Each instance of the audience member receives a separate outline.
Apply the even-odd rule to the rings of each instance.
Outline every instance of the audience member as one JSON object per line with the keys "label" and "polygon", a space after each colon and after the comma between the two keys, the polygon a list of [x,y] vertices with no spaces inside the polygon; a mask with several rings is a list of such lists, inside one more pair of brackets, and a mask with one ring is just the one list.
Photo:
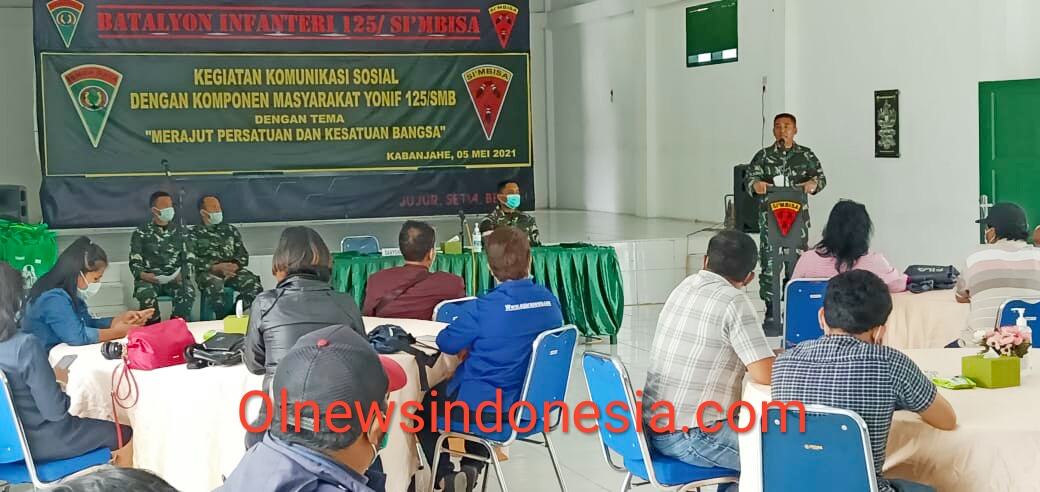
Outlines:
{"label": "audience member", "polygon": [[129,267],[135,281],[133,295],[142,310],[154,309],[151,322],[159,321],[158,296],[171,296],[173,301],[173,316],[189,319],[195,299],[195,288],[192,282],[186,281],[191,272],[182,269],[190,270],[195,260],[189,231],[183,231],[173,222],[175,213],[172,197],[167,192],[159,191],[152,194],[149,201],[151,208],[151,218],[148,223],[138,227],[131,236]]}
{"label": "audience member", "polygon": [[79,237],[59,257],[54,267],[35,283],[29,294],[25,311],[21,322],[22,330],[37,337],[46,351],[61,343],[72,345],[85,345],[123,338],[131,327],[142,325],[153,316],[153,310],[128,311],[115,318],[95,318],[89,314],[85,300],[97,293],[101,287],[101,281],[108,264],[106,253],[86,237]]}
{"label": "audience member", "polygon": [[119,466],[132,466],[132,429],[123,425],[121,431],[126,444],[121,447],[115,426],[112,422],[100,420],[76,417],[69,414],[70,398],[62,391],[58,381],[67,382],[68,371],[64,369],[52,369],[48,362],[48,353],[38,338],[28,333],[18,331],[17,314],[21,306],[23,281],[20,273],[4,262],[0,262],[0,369],[6,377],[15,414],[19,417],[33,460],[49,461],[73,458],[104,447],[112,450],[115,463]]}
{"label": "audience member", "polygon": [[539,233],[535,218],[520,211],[521,199],[521,192],[517,182],[509,180],[501,182],[498,186],[497,203],[496,208],[479,223],[479,231],[485,238],[499,227],[506,226],[515,227],[524,231],[527,235],[531,246],[540,246]]}
{"label": "audience member", "polygon": [[904,292],[907,288],[907,275],[898,271],[879,253],[869,251],[873,225],[864,205],[850,200],[841,200],[833,208],[823,232],[822,240],[811,250],[803,252],[793,271],[792,278],[828,279],[842,272],[855,269],[870,271],[882,279],[886,284],[891,292]]}
{"label": "audience member", "polygon": [[398,243],[406,265],[376,272],[367,279],[363,315],[390,318],[421,319],[428,320],[432,319],[434,308],[442,301],[465,297],[465,285],[462,277],[446,272],[429,272],[436,255],[436,238],[434,229],[426,222],[406,221],[399,234]]}
{"label": "audience member", "polygon": [[[406,379],[403,369],[391,359],[378,356],[363,336],[349,326],[330,326],[304,336],[285,355],[274,376],[271,392],[274,396],[270,429],[259,444],[252,447],[218,491],[245,492],[260,490],[275,492],[314,491],[382,492],[385,487],[385,476],[371,467],[385,443],[384,434],[379,425],[372,425],[367,432],[363,431],[362,414],[356,411],[343,412],[337,403],[360,406],[366,416],[375,405],[385,415],[388,394],[404,386]],[[312,401],[316,406],[299,404]],[[287,431],[280,429],[284,422]],[[281,414],[285,408],[285,422]],[[287,397],[282,400],[282,389]]]}
{"label": "audience member", "polygon": [[662,454],[695,466],[740,469],[736,431],[726,423],[727,415],[711,407],[704,408],[702,421],[707,429],[722,421],[718,432],[706,432],[698,426],[698,411],[703,402],[717,402],[724,410],[740,400],[742,380],[747,372],[754,383],[768,384],[774,357],[750,300],[742,289],[753,281],[757,257],[756,245],[748,235],[735,231],[722,231],[710,240],[702,271],[684,280],[669,296],[660,315],[650,354],[650,363],[643,397],[644,421],[650,423],[650,418],[666,410],[649,411],[656,402],[670,402],[674,407],[674,422],[667,422],[665,418],[655,419],[657,427],[671,425],[676,429],[687,427],[689,431],[659,432],[647,428],[650,445]]}
{"label": "audience member", "polygon": [[[247,368],[255,374],[265,374],[263,389],[267,391],[276,368],[283,356],[303,335],[330,325],[347,325],[361,335],[366,333],[358,307],[350,295],[334,291],[329,284],[332,264],[330,251],[318,233],[307,227],[297,226],[284,229],[274,254],[272,271],[278,282],[275,289],[262,292],[253,303],[247,328],[243,358]],[[247,446],[254,445],[261,436],[251,433],[247,438]]]}
{"label": "audience member", "polygon": [[[455,319],[437,336],[437,346],[446,354],[458,355],[462,362],[451,379],[435,388],[437,397],[427,397],[426,410],[435,402],[464,402],[469,409],[472,423],[480,403],[496,400],[496,390],[502,390],[502,410],[506,411],[519,399],[532,353],[532,344],[541,333],[564,326],[560,303],[553,293],[530,279],[531,252],[527,232],[508,226],[498,228],[486,239],[485,246],[490,270],[500,285],[478,299],[458,306],[453,312]],[[483,464],[477,460],[463,459],[461,473],[454,472],[446,454],[442,454],[437,481],[447,478],[448,488],[460,492],[471,490]],[[427,427],[420,432],[419,437],[430,464],[436,449],[437,434]],[[461,422],[466,411],[458,406],[452,406],[452,421]],[[486,453],[481,447],[467,444],[467,453],[478,455]],[[486,422],[494,422],[498,415],[492,414],[482,418]],[[508,416],[502,415],[502,422],[508,426]]]}
{"label": "audience member", "polygon": [[199,201],[201,224],[193,229],[193,242],[196,261],[196,282],[200,291],[205,295],[216,319],[221,319],[230,313],[223,291],[225,287],[230,287],[239,293],[238,299],[242,301],[244,309],[248,311],[257,295],[261,292],[262,286],[259,277],[245,268],[249,262],[249,254],[245,248],[239,231],[232,225],[224,222],[222,207],[218,197],[211,195],[205,195]]}
{"label": "audience member", "polygon": [[995,326],[1000,305],[1008,299],[1040,298],[1040,250],[1027,243],[1029,233],[1025,211],[1015,203],[995,203],[984,222],[986,226],[985,238],[988,243],[967,258],[966,266],[956,286],[956,298],[959,302],[972,304],[968,325],[962,333],[960,343],[964,346],[971,345],[972,333],[979,330],[993,330]]}
{"label": "audience member", "polygon": [[54,492],[107,492],[115,490],[122,491],[145,492],[178,492],[177,490],[161,478],[148,471],[130,468],[106,468],[63,482],[55,487],[47,490]]}
{"label": "audience member", "polygon": [[931,487],[903,480],[890,480],[881,478],[893,413],[897,410],[907,410],[918,413],[927,424],[940,429],[951,430],[956,426],[956,417],[951,406],[937,391],[933,383],[910,358],[895,349],[881,345],[887,319],[892,309],[891,297],[884,283],[875,274],[860,270],[852,270],[834,277],[829,283],[819,318],[825,334],[822,338],[803,342],[779,356],[773,368],[772,379],[772,399],[779,401],[798,401],[804,404],[824,405],[854,411],[866,422],[880,492],[916,492],[935,491]]}

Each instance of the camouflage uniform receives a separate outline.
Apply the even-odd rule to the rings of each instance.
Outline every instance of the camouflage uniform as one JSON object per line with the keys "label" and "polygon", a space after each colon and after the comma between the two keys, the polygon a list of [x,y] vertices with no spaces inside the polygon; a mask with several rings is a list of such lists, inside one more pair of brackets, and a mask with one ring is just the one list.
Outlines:
{"label": "camouflage uniform", "polygon": [[[769,305],[772,298],[773,268],[772,254],[773,250],[769,242],[768,233],[768,212],[764,206],[765,195],[754,195],[753,183],[762,181],[772,184],[774,176],[786,176],[788,183],[792,186],[805,182],[808,176],[816,175],[818,185],[816,192],[822,191],[826,185],[826,179],[819,160],[808,147],[795,144],[791,149],[783,149],[778,143],[759,151],[753,158],[747,176],[746,186],[750,194],[758,199],[762,205],[759,215],[760,241],[760,262],[762,267],[760,277],[760,297]],[[807,249],[807,232],[809,225],[809,211],[807,205],[804,210],[806,227],[802,235],[802,250]],[[789,277],[793,270],[794,264],[784,264],[785,277]]]}
{"label": "camouflage uniform", "polygon": [[505,211],[501,205],[491,213],[486,216],[479,224],[479,229],[481,234],[489,233],[499,226],[508,226],[515,227],[524,231],[528,234],[531,246],[540,246],[539,233],[535,218],[522,212],[518,211],[510,213]]}
{"label": "camouflage uniform", "polygon": [[[193,242],[196,261],[196,281],[199,289],[206,297],[217,318],[221,319],[229,313],[223,292],[225,285],[239,292],[239,297],[247,313],[253,301],[262,289],[259,277],[246,269],[249,259],[248,253],[244,247],[240,233],[234,226],[224,223],[216,225],[198,225],[193,228]],[[210,269],[216,263],[236,263],[239,267],[236,276],[227,280],[212,273]]]}
{"label": "camouflage uniform", "polygon": [[[154,321],[159,320],[158,297],[164,295],[173,297],[173,316],[189,319],[195,298],[195,288],[190,278],[192,273],[194,258],[192,251],[190,231],[185,235],[180,234],[178,226],[172,225],[164,227],[150,222],[137,228],[132,234],[129,266],[135,280],[133,297],[138,300],[141,309],[155,308]],[[143,272],[148,272],[158,275],[170,275],[183,265],[187,266],[181,272],[181,280],[162,285],[142,281],[140,277]],[[182,241],[188,241],[184,245],[187,257],[182,249]]]}

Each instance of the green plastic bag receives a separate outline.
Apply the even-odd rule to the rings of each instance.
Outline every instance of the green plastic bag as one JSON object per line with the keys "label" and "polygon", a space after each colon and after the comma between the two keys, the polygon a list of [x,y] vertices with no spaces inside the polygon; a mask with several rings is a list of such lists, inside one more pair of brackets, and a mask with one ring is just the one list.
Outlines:
{"label": "green plastic bag", "polygon": [[50,231],[46,224],[24,224],[0,219],[0,260],[5,261],[16,269],[21,270],[27,287],[31,287],[37,279],[52,269],[57,260],[58,254],[54,231]]}

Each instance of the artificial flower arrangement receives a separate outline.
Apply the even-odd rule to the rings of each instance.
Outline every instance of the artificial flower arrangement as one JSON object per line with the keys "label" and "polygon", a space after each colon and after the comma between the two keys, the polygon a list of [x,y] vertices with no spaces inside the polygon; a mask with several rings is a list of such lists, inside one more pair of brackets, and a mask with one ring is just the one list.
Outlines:
{"label": "artificial flower arrangement", "polygon": [[962,358],[962,375],[984,388],[1002,388],[1020,385],[1021,371],[1028,368],[1028,359],[1024,359],[1031,345],[1032,337],[1028,327],[1005,326],[991,331],[981,330],[974,333],[974,341],[984,349],[978,354]]}
{"label": "artificial flower arrangement", "polygon": [[1012,325],[990,331],[982,330],[974,332],[974,341],[984,349],[979,355],[984,355],[991,350],[998,356],[1008,356],[1021,358],[1025,356],[1031,346],[1031,332],[1028,328],[1024,330]]}

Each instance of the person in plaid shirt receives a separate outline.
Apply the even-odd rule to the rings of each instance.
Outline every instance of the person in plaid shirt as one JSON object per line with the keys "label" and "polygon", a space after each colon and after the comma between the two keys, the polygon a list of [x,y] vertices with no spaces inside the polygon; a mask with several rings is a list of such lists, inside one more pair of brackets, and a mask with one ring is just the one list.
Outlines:
{"label": "person in plaid shirt", "polygon": [[893,307],[888,288],[882,280],[873,273],[862,270],[850,270],[829,280],[819,320],[825,334],[822,338],[801,343],[778,357],[772,371],[772,398],[777,401],[824,405],[856,412],[867,424],[879,492],[935,492],[933,487],[905,480],[889,480],[881,477],[894,410],[906,410],[919,413],[925,422],[939,429],[950,430],[956,427],[956,415],[947,400],[939,394],[931,381],[909,357],[895,349],[881,345],[887,319]]}

